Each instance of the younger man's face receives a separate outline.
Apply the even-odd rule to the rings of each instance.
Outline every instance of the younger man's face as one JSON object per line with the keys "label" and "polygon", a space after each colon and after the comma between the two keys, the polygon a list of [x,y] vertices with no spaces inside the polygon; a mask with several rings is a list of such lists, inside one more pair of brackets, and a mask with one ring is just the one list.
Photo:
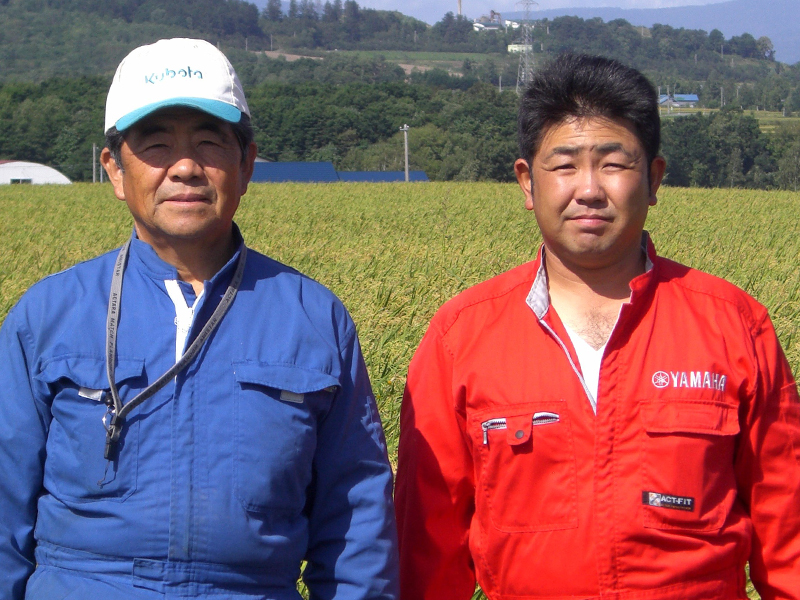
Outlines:
{"label": "younger man's face", "polygon": [[664,158],[656,157],[649,166],[644,148],[627,121],[603,118],[573,119],[548,127],[530,165],[523,159],[516,160],[515,169],[518,181],[525,195],[525,207],[534,211],[547,251],[555,255],[565,264],[590,269],[612,266],[633,252],[640,252],[641,236],[649,206],[655,204],[656,196],[665,168]]}

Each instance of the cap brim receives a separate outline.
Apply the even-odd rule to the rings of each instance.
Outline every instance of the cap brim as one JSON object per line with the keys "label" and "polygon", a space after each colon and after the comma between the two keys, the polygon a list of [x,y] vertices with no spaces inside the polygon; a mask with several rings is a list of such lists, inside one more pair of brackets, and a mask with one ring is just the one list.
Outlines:
{"label": "cap brim", "polygon": [[115,125],[118,131],[123,131],[147,116],[163,108],[178,106],[193,108],[231,123],[238,123],[241,119],[242,112],[237,108],[227,103],[216,100],[186,97],[184,98],[178,97],[150,104],[135,110],[118,119]]}

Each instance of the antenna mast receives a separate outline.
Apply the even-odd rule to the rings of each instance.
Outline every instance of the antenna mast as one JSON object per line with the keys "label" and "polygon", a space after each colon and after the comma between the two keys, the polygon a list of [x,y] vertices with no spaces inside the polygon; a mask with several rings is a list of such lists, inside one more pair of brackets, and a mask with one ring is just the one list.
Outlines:
{"label": "antenna mast", "polygon": [[520,0],[516,5],[524,7],[524,19],[521,25],[522,31],[522,51],[520,55],[516,87],[516,91],[518,95],[522,93],[532,78],[534,66],[534,61],[532,49],[532,38],[531,7],[538,6],[538,2],[531,0]]}

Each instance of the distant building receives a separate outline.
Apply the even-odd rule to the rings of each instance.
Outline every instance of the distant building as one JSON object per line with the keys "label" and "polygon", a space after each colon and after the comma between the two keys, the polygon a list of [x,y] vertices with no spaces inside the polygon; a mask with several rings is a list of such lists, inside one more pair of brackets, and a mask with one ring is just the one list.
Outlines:
{"label": "distant building", "polygon": [[0,160],[0,184],[70,184],[71,182],[68,178],[58,171],[45,165],[30,162],[7,160]]}
{"label": "distant building", "polygon": [[498,23],[489,23],[473,22],[473,30],[478,32],[489,31],[501,31],[504,29],[502,25]]}
{"label": "distant building", "polygon": [[699,99],[698,95],[694,94],[673,94],[673,106],[694,108],[699,103]]}
{"label": "distant building", "polygon": [[510,53],[522,53],[527,51],[532,53],[532,46],[523,44],[509,44],[507,47],[507,51]]}
{"label": "distant building", "polygon": [[682,108],[695,108],[699,102],[699,97],[695,94],[672,94],[674,95],[660,94],[658,101],[660,106]]}
{"label": "distant building", "polygon": [[[353,182],[380,182],[405,181],[405,171],[347,171],[337,172],[335,168],[331,162],[257,162],[254,167],[254,172],[250,182],[256,183],[267,182],[277,183],[282,182],[306,182],[310,183]],[[409,181],[430,181],[424,171],[409,171]]]}
{"label": "distant building", "polygon": [[491,10],[489,15],[484,15],[473,21],[473,29],[479,32],[483,31],[502,30],[504,29],[504,23],[501,14],[493,10]]}
{"label": "distant building", "polygon": [[254,171],[250,182],[335,182],[340,180],[332,162],[257,162],[254,166]]}
{"label": "distant building", "polygon": [[[341,181],[350,182],[396,182],[405,180],[405,171],[339,171],[338,174]],[[425,182],[430,181],[424,171],[417,171],[409,170],[409,181],[414,182]]]}

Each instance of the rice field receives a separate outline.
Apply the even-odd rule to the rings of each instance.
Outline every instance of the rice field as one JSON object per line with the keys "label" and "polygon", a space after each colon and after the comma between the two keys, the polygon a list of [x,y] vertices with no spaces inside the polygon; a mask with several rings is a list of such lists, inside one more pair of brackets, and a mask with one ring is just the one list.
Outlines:
{"label": "rice field", "polygon": [[[532,214],[524,210],[517,185],[488,183],[362,184],[252,184],[236,217],[249,246],[295,267],[330,287],[346,304],[356,322],[393,459],[396,453],[399,408],[407,366],[432,314],[445,301],[467,287],[534,257],[540,240]],[[646,224],[661,254],[732,281],[767,305],[795,374],[800,367],[800,272],[795,265],[800,254],[800,193],[664,188]],[[115,199],[108,184],[74,184],[70,186],[0,186],[0,320],[29,285],[45,275],[122,244],[133,227],[125,205]]]}

